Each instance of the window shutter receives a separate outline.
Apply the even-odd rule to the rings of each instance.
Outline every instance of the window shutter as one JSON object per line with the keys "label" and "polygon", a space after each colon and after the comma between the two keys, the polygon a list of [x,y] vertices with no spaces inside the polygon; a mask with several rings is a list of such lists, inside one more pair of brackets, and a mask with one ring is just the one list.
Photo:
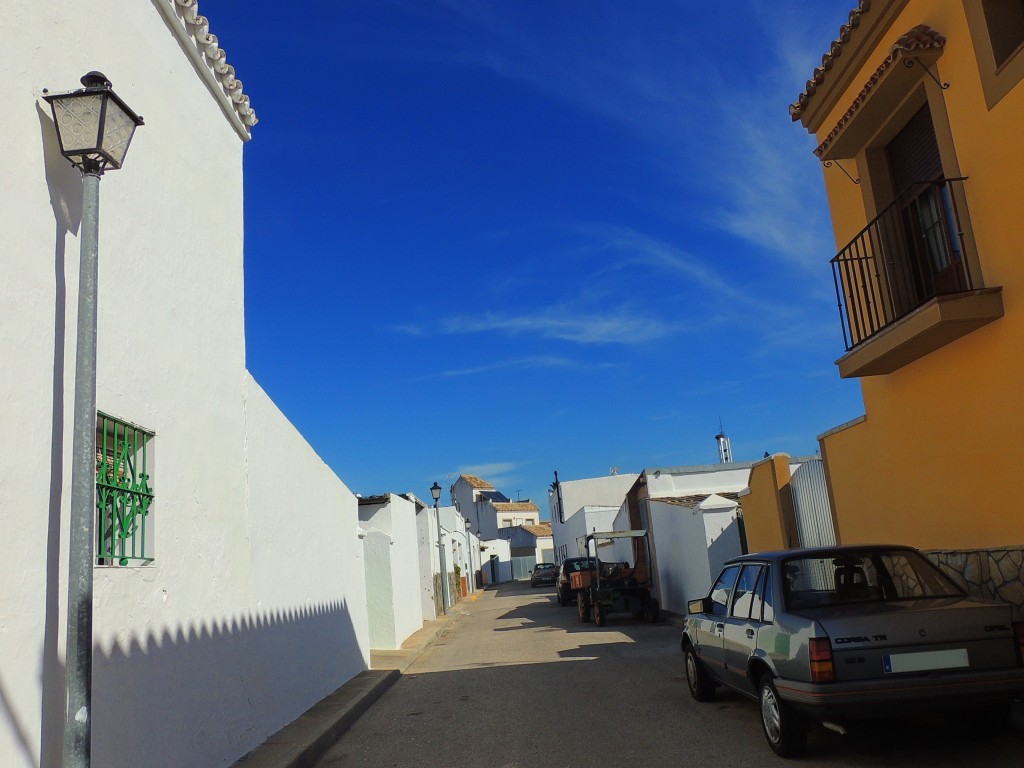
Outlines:
{"label": "window shutter", "polygon": [[886,148],[896,194],[901,193],[914,183],[932,181],[942,176],[941,159],[928,106],[926,104],[892,140]]}

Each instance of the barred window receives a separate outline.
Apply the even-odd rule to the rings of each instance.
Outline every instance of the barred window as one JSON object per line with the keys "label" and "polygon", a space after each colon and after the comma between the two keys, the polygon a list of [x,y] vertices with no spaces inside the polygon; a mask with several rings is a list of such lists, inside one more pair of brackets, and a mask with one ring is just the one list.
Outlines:
{"label": "barred window", "polygon": [[153,559],[155,530],[152,509],[154,495],[151,483],[152,460],[150,442],[155,434],[140,427],[100,413],[97,418],[96,451],[97,564],[127,566],[132,560],[139,564]]}

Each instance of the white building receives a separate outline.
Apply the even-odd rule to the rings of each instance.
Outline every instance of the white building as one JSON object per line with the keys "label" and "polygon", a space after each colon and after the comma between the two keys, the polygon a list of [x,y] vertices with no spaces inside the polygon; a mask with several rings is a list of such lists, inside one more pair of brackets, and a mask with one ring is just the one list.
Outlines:
{"label": "white building", "polygon": [[[425,509],[416,499],[392,494],[364,497],[358,501],[364,553],[364,568],[366,576],[366,597],[371,647],[375,649],[398,649],[411,634],[422,628],[424,621],[434,618],[433,599],[428,603],[423,600],[425,588],[433,589],[433,574],[428,575],[424,585],[420,559],[422,550],[418,526],[418,511]],[[430,617],[423,615],[428,604]]]}
{"label": "white building", "polygon": [[632,527],[649,530],[661,608],[672,612],[685,613],[687,602],[705,593],[725,560],[743,553],[745,547],[739,499],[740,493],[747,487],[751,463],[732,462],[724,464],[644,469],[626,496],[626,505]]}
{"label": "white building", "polygon": [[633,473],[564,481],[560,481],[549,494],[549,505],[551,518],[555,563],[561,563],[565,558],[579,556],[582,537],[595,530],[612,530],[601,525],[612,522],[616,514],[609,515],[608,510],[618,510],[623,503],[627,493],[640,475]]}
{"label": "white building", "polygon": [[486,510],[493,510],[493,515],[498,529],[520,526],[535,526],[540,523],[539,514],[539,509],[530,499],[525,501],[507,502],[485,501],[482,506]]}
{"label": "white building", "polygon": [[[0,209],[0,361],[0,420],[8,437],[0,447],[0,509],[5,510],[6,555],[0,565],[0,766],[18,768],[59,765],[63,728],[68,526],[82,203],[82,176],[62,157],[44,92],[75,90],[86,70],[101,70],[127,104],[146,118],[133,140],[123,169],[106,175],[100,185],[97,408],[112,419],[98,423],[98,474],[108,503],[97,519],[97,542],[113,548],[95,569],[93,610],[92,765],[227,766],[368,665],[369,644],[356,499],[310,448],[246,370],[243,318],[242,152],[255,116],[194,2],[113,0],[103,5],[101,23],[86,23],[81,3],[65,0],[5,7],[0,62],[7,90],[3,108],[4,204]],[[118,545],[131,539],[137,549],[121,551]],[[131,503],[149,502],[145,516]]]}

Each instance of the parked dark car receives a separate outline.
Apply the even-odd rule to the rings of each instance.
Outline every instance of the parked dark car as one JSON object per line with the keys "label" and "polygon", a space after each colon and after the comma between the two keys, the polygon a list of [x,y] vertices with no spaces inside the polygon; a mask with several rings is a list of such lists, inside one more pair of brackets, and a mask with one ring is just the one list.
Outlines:
{"label": "parked dark car", "polygon": [[557,566],[552,563],[538,563],[533,569],[531,576],[531,587],[536,587],[543,584],[552,585],[556,583],[558,572]]}
{"label": "parked dark car", "polygon": [[850,720],[946,709],[968,711],[973,723],[1009,722],[1011,695],[1024,691],[1024,623],[1012,622],[1010,605],[973,600],[916,549],[892,546],[847,546],[747,555],[728,561],[706,597],[689,603],[681,640],[689,689],[696,701],[711,701],[716,687],[726,685],[759,702],[763,729],[770,747],[782,757],[798,756],[805,750],[808,721],[815,719],[842,733]]}
{"label": "parked dark car", "polygon": [[596,569],[600,565],[600,561],[594,558],[582,557],[564,559],[560,565],[556,590],[559,605],[564,606],[576,603],[578,590],[573,589],[570,583],[569,574],[575,571]]}

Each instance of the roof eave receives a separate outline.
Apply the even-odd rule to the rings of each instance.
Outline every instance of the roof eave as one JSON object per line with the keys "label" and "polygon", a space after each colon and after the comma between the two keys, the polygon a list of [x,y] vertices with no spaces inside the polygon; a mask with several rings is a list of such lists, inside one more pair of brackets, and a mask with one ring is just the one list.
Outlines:
{"label": "roof eave", "polygon": [[250,105],[249,98],[242,90],[242,82],[236,78],[234,68],[227,63],[225,51],[219,47],[217,38],[209,32],[208,19],[198,14],[197,0],[154,0],[165,21],[231,125],[243,141],[251,139],[251,128],[259,121]]}
{"label": "roof eave", "polygon": [[892,25],[909,0],[862,0],[850,12],[848,22],[841,27],[839,35],[822,58],[822,64],[815,69],[804,90],[790,107],[791,120],[800,122],[809,133],[816,133],[851,85],[872,52]]}

